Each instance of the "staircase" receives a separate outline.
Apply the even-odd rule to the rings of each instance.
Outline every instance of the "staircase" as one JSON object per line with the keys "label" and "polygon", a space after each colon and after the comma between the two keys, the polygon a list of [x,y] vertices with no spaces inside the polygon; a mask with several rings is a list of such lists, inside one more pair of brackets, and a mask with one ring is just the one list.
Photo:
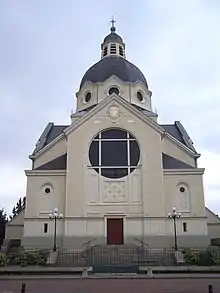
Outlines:
{"label": "staircase", "polygon": [[92,264],[122,264],[127,265],[138,262],[138,254],[137,247],[133,245],[96,245],[86,249],[86,254],[87,262],[90,262],[92,266]]}
{"label": "staircase", "polygon": [[139,264],[147,265],[152,266],[174,266],[176,265],[176,261],[174,252],[173,250],[165,249],[140,249],[139,262]]}
{"label": "staircase", "polygon": [[63,267],[82,267],[86,266],[86,260],[83,251],[68,251],[62,250],[58,252],[58,254],[56,264],[56,266]]}
{"label": "staircase", "polygon": [[138,259],[139,255],[136,246],[132,245],[96,245],[91,247],[86,250],[86,254],[87,264],[93,267],[93,272],[96,273],[137,273],[139,269]]}
{"label": "staircase", "polygon": [[157,266],[172,266],[176,265],[175,256],[173,250],[163,249],[151,249],[143,246],[131,245],[125,244],[127,245],[96,245],[87,247],[84,251],[59,251],[56,266],[65,267],[93,267],[94,272],[128,272],[132,273],[138,271],[140,265]]}

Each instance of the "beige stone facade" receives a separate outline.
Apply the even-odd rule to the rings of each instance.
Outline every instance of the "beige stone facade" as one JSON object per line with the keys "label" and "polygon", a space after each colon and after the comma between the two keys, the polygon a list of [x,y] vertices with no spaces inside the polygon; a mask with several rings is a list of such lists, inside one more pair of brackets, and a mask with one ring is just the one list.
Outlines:
{"label": "beige stone facade", "polygon": [[[117,43],[117,52],[112,49],[100,62],[107,63],[106,71],[112,66],[114,72],[103,80],[103,68],[100,76],[96,77],[91,76],[84,81],[76,95],[77,99],[77,112],[71,115],[71,124],[65,127],[49,124],[38,141],[36,149],[30,157],[33,162],[33,170],[26,170],[27,182],[26,204],[22,244],[25,248],[42,247],[52,247],[54,231],[54,222],[49,219],[49,214],[56,206],[63,215],[63,219],[57,221],[57,236],[58,246],[70,249],[81,249],[86,242],[93,240],[93,244],[102,243],[108,243],[110,222],[114,219],[121,219],[122,226],[121,233],[122,244],[143,241],[152,247],[173,247],[173,221],[166,216],[172,211],[173,206],[182,213],[181,218],[177,220],[178,245],[182,247],[191,246],[196,247],[209,245],[210,241],[207,225],[207,218],[204,200],[203,179],[204,169],[197,168],[197,160],[199,156],[182,126],[176,123],[169,126],[157,124],[157,114],[152,111],[152,94],[142,74],[130,63],[125,59],[125,55],[119,57],[119,47],[123,45],[120,40],[113,35],[109,40],[105,41],[111,49],[111,44]],[[129,172],[124,176],[116,176],[115,164],[107,166],[114,174],[114,179],[102,175],[104,166],[99,163],[103,161],[101,150],[105,144],[101,139],[101,133],[108,130],[121,130],[128,136],[123,140],[127,146],[128,162],[126,166],[116,167]],[[99,162],[97,168],[91,163],[90,150],[93,141],[97,141]],[[130,140],[137,143],[139,150],[139,158],[135,167],[131,164],[132,156]],[[123,77],[123,72],[119,72],[114,62],[127,62],[125,67],[128,71]],[[115,90],[110,94],[110,88]]]}

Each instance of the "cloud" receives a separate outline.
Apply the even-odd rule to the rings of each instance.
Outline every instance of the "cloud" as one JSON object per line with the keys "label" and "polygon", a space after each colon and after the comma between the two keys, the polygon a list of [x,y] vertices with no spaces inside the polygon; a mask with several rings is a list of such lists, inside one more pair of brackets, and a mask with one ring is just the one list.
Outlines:
{"label": "cloud", "polygon": [[205,170],[203,180],[204,184],[204,188],[206,203],[209,208],[219,214],[220,210],[219,197],[220,189],[219,178],[219,174],[218,167],[220,163],[220,151],[218,154],[214,153],[211,152],[204,149],[203,151],[202,149],[202,155],[200,159],[199,158],[198,166],[204,168],[205,166]]}
{"label": "cloud", "polygon": [[1,180],[0,189],[0,195],[1,200],[0,204],[0,208],[3,207],[5,208],[6,212],[10,214],[13,206],[16,204],[18,198],[25,196],[26,184],[26,179],[24,175],[24,170],[22,170],[23,165],[15,162],[13,163],[8,160],[4,163],[3,164],[1,160],[0,176]]}
{"label": "cloud", "polygon": [[219,118],[220,106],[219,98],[220,94],[220,41],[219,36],[220,18],[220,6],[218,1],[190,0],[181,1],[167,0],[136,1],[136,5],[125,0],[120,1],[112,0],[104,4],[101,0],[76,2],[67,0],[61,4],[58,0],[39,1],[23,0],[18,2],[7,0],[2,5],[0,12],[0,36],[1,40],[0,55],[0,95],[1,99],[0,116],[0,133],[3,141],[0,145],[0,160],[1,164],[0,189],[1,200],[9,211],[17,199],[25,194],[25,176],[23,170],[30,167],[28,156],[32,151],[37,140],[47,123],[53,121],[58,124],[66,124],[70,122],[69,115],[76,103],[75,94],[85,71],[100,58],[100,45],[104,37],[108,32],[111,15],[115,14],[117,30],[122,36],[126,44],[127,57],[145,73],[149,86],[153,93],[153,103],[157,108],[160,121],[168,124],[180,119],[193,140],[196,148],[202,155],[200,160],[201,166],[206,168],[204,179],[206,202],[216,212],[220,212],[220,201],[217,188],[219,180],[217,168],[220,162],[219,138],[220,128]]}

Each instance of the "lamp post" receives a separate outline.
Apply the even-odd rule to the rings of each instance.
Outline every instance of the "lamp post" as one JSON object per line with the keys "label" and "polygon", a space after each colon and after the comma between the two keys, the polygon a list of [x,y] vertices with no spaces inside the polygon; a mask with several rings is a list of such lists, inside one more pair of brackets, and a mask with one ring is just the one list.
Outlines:
{"label": "lamp post", "polygon": [[50,213],[49,215],[49,218],[52,220],[54,220],[54,240],[53,251],[56,251],[56,240],[57,220],[59,220],[63,219],[63,214],[59,213],[61,214],[58,213],[58,208],[55,208],[53,212],[54,213]]}
{"label": "lamp post", "polygon": [[180,218],[181,217],[181,213],[179,213],[177,212],[175,207],[173,207],[172,213],[168,213],[168,218],[169,218],[173,219],[174,225],[174,233],[175,247],[175,251],[177,251],[178,250],[177,241],[176,224],[176,219]]}

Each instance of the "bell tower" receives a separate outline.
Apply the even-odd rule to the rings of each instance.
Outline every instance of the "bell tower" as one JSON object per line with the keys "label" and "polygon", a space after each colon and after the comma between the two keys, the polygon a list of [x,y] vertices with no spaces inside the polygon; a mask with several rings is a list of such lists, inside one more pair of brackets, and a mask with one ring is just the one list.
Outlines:
{"label": "bell tower", "polygon": [[110,29],[110,34],[106,36],[102,44],[101,45],[101,58],[103,58],[111,56],[119,56],[125,58],[126,58],[125,53],[125,45],[121,37],[117,34],[116,33],[115,21],[114,18],[111,20],[112,25]]}

